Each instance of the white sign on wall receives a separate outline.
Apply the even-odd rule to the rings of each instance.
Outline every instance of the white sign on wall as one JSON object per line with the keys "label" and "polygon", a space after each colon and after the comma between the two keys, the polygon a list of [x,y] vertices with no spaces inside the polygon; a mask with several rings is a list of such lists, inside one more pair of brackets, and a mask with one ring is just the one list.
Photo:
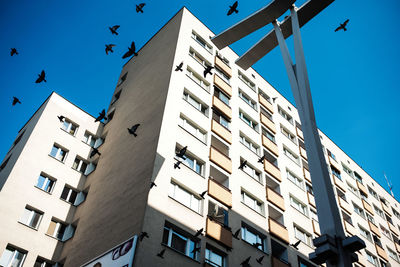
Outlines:
{"label": "white sign on wall", "polygon": [[136,235],[119,245],[115,247],[93,260],[86,264],[80,267],[132,267],[138,237]]}

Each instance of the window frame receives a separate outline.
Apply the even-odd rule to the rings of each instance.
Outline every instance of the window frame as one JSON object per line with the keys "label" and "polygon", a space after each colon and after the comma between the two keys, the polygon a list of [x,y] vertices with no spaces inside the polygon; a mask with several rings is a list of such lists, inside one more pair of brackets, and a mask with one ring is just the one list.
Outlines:
{"label": "window frame", "polygon": [[[29,206],[25,206],[24,212],[22,216],[19,221],[22,224],[36,230],[39,228],[40,224],[44,214],[43,212]],[[27,212],[26,214],[27,210],[29,213],[29,214],[30,215],[26,216]],[[36,224],[34,226],[33,224],[36,220]]]}
{"label": "window frame", "polygon": [[[17,248],[9,244],[8,244],[2,254],[0,258],[0,260],[3,260],[3,256],[4,257],[8,256],[5,254],[7,250],[10,255],[11,253],[11,257],[8,258],[7,266],[8,266],[16,260],[20,253],[22,256],[22,258],[17,267],[22,267],[26,258],[27,254],[27,251]],[[6,259],[5,257],[4,260]]]}
{"label": "window frame", "polygon": [[[193,253],[193,258],[191,255],[190,257],[191,251],[191,243],[189,242],[193,242],[193,247],[199,247],[200,242],[199,241],[194,239],[194,238],[178,227],[167,224],[165,224],[163,230],[162,244],[177,252],[195,260],[198,261],[199,256],[200,256],[198,251],[195,251],[195,253]],[[172,246],[173,238],[174,234],[186,242],[185,248],[184,252],[180,251]],[[165,242],[165,236],[166,231],[168,232],[167,241],[165,244],[164,240]]]}
{"label": "window frame", "polygon": [[307,217],[309,217],[309,213],[308,210],[307,205],[302,202],[292,195],[290,194],[289,196],[290,206],[297,210],[298,211],[302,214]]}
{"label": "window frame", "polygon": [[[265,253],[267,253],[268,249],[267,244],[268,246],[266,235],[261,234],[260,232],[256,230],[244,223],[242,223],[241,230],[241,240],[251,245],[255,248]],[[255,239],[256,242],[252,244],[249,240],[250,238],[246,236],[249,234],[250,234],[255,237],[256,241]],[[261,248],[258,247],[261,245],[255,246],[253,245],[257,243],[262,243]]]}
{"label": "window frame", "polygon": [[[261,201],[245,190],[243,189],[241,189],[241,203],[253,210],[259,214],[263,216],[265,216],[265,211],[264,202]],[[252,201],[253,205],[249,204],[246,200],[246,197]],[[257,210],[257,207],[259,207],[259,210]]]}
{"label": "window frame", "polygon": [[[201,198],[197,196],[197,195],[175,181],[171,179],[169,186],[168,192],[168,196],[184,206],[195,212],[199,214],[202,214],[203,206],[203,202]],[[186,202],[182,200],[184,199],[179,199],[179,195],[178,194],[182,195],[182,191],[185,194],[189,195],[190,199],[189,200],[190,203],[184,203]],[[197,210],[193,208],[196,204],[197,202]],[[181,193],[177,192],[178,189]],[[196,202],[192,201],[196,200]]]}
{"label": "window frame", "polygon": [[[65,118],[60,128],[64,131],[72,136],[76,136],[77,132],[80,126],[71,120],[67,118]],[[72,133],[71,131],[72,129]]]}
{"label": "window frame", "polygon": [[[53,191],[56,183],[56,179],[53,178],[44,173],[40,173],[35,185],[35,187],[47,193],[52,194]],[[39,187],[39,181],[41,177],[45,179],[44,180],[42,186],[43,187]],[[47,190],[49,185],[50,184],[50,190]]]}
{"label": "window frame", "polygon": [[193,30],[191,35],[192,39],[193,39],[199,44],[208,52],[211,54],[213,54],[213,48],[206,40]]}
{"label": "window frame", "polygon": [[[295,224],[293,225],[294,233],[295,238],[299,240],[303,243],[310,247],[314,246],[313,245],[312,240],[312,235],[306,231]],[[301,234],[300,236],[297,234]]]}
{"label": "window frame", "polygon": [[[193,107],[204,115],[208,118],[209,116],[209,106],[202,101],[193,94],[188,90],[185,87],[183,94],[183,100],[184,100]],[[192,103],[195,102],[196,104]]]}
{"label": "window frame", "polygon": [[[65,163],[67,157],[69,152],[67,149],[62,146],[57,144],[58,143],[54,143],[49,154],[49,156],[59,161],[60,162]],[[58,158],[60,154],[61,151],[65,154],[61,156],[62,158],[60,159]],[[58,150],[55,153],[55,155],[52,155],[55,147]]]}

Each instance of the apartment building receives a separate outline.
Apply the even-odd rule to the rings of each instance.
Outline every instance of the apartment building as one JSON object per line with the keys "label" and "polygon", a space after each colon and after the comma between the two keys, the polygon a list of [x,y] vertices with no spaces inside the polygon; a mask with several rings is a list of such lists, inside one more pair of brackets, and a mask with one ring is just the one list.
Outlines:
{"label": "apartment building", "polygon": [[[54,264],[69,266],[93,266],[102,255],[135,236],[133,266],[247,266],[315,266],[307,257],[314,250],[312,240],[320,235],[318,219],[300,121],[295,107],[253,69],[244,70],[233,63],[238,57],[229,47],[218,51],[209,39],[215,34],[185,8],[176,13],[123,68],[109,106],[105,123],[95,123],[92,117],[56,94],[51,95],[22,129],[2,164],[0,174],[0,211],[4,218],[0,223],[0,266],[8,266],[14,260],[16,266],[50,266]],[[359,235],[365,242],[367,247],[358,253],[359,259],[353,266],[399,266],[400,203],[390,195],[328,137],[320,131],[321,140],[346,235]],[[131,135],[126,129],[139,122],[137,136]],[[204,78],[203,71],[208,66],[214,66],[213,72]],[[95,147],[102,153],[90,158],[91,147]],[[184,71],[175,71],[175,66],[182,62]],[[186,146],[184,158],[176,156]],[[65,122],[59,122],[57,115],[66,116]]]}

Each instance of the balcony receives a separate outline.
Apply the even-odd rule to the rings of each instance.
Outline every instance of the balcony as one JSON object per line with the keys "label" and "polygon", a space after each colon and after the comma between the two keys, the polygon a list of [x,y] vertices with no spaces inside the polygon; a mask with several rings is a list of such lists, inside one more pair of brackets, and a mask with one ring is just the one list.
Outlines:
{"label": "balcony", "polygon": [[386,261],[388,262],[388,257],[384,249],[381,247],[375,244],[375,247],[378,255]]}
{"label": "balcony", "polygon": [[232,194],[230,190],[216,181],[212,179],[208,179],[208,195],[214,198],[225,205],[230,208],[232,207]]}
{"label": "balcony", "polygon": [[228,84],[221,78],[216,74],[214,74],[214,85],[215,85],[230,97],[232,96],[232,89],[230,85]]}
{"label": "balcony", "polygon": [[392,224],[388,222],[389,229],[394,233],[392,234],[396,234],[394,235],[399,236],[399,232],[396,227]]}
{"label": "balcony", "polygon": [[382,209],[390,216],[391,216],[391,213],[389,207],[388,207],[384,204],[381,202]]}
{"label": "balcony", "polygon": [[276,132],[276,128],[274,122],[271,121],[267,116],[262,113],[260,113],[260,120],[262,124],[275,134]]}
{"label": "balcony", "polygon": [[370,204],[363,199],[362,198],[362,203],[365,210],[368,211],[371,215],[375,215],[374,214],[373,210]]}
{"label": "balcony", "polygon": [[214,133],[215,133],[224,140],[230,144],[232,144],[232,133],[227,129],[223,126],[213,119],[211,123],[211,128]]}
{"label": "balcony", "polygon": [[332,165],[338,170],[342,169],[341,168],[336,161],[337,160],[335,160],[330,156],[328,156],[328,158],[330,165]]}
{"label": "balcony", "polygon": [[230,248],[232,248],[232,233],[222,225],[219,223],[209,218],[207,218],[206,225],[206,235],[221,243],[226,246]]}
{"label": "balcony", "polygon": [[307,157],[306,150],[304,148],[300,147],[300,154],[305,160],[309,159]]}
{"label": "balcony", "polygon": [[316,205],[314,196],[308,192],[307,191],[307,196],[309,204],[315,208],[316,208]]}
{"label": "balcony", "polygon": [[303,141],[304,139],[304,138],[302,130],[297,127],[296,128],[296,132],[298,137],[300,137]]}
{"label": "balcony", "polygon": [[230,67],[218,57],[216,55],[215,60],[215,65],[219,67],[224,73],[231,77],[232,75],[232,71]]}
{"label": "balcony", "polygon": [[317,222],[314,220],[312,220],[312,224],[314,233],[318,235],[319,236],[321,235],[320,228],[318,222]]}
{"label": "balcony", "polygon": [[311,182],[311,177],[310,173],[307,169],[303,167],[303,171],[304,177],[307,181],[311,183],[312,181]]}
{"label": "balcony", "polygon": [[280,182],[282,181],[281,174],[279,168],[275,166],[275,165],[271,163],[267,160],[264,160],[264,170],[269,174],[279,181]]}
{"label": "balcony", "polygon": [[278,147],[274,142],[269,139],[264,135],[262,135],[262,143],[264,147],[265,147],[276,156],[280,155],[279,154],[278,151]]}
{"label": "balcony", "polygon": [[399,245],[396,241],[395,243],[395,245],[397,252],[399,252],[400,254],[400,243]]}
{"label": "balcony", "polygon": [[344,221],[344,227],[347,233],[352,236],[354,235],[358,235],[357,234],[355,227],[353,225],[346,221]]}
{"label": "balcony", "polygon": [[215,108],[216,108],[220,111],[230,119],[232,118],[232,111],[230,107],[219,99],[218,97],[214,96],[213,97],[212,103]]}
{"label": "balcony", "polygon": [[281,195],[270,188],[268,187],[266,187],[266,190],[267,200],[272,203],[283,211],[285,211],[284,199],[283,198]]}
{"label": "balcony", "polygon": [[343,209],[350,214],[352,214],[353,209],[350,203],[349,203],[340,197],[338,197],[339,206]]}
{"label": "balcony", "polygon": [[269,227],[269,232],[276,237],[285,242],[288,244],[289,244],[289,238],[288,231],[285,226],[281,224],[273,219],[269,217],[268,219]]}
{"label": "balcony", "polygon": [[381,237],[381,235],[379,229],[376,225],[369,221],[368,220],[369,227],[372,232],[379,237]]}
{"label": "balcony", "polygon": [[340,188],[343,192],[347,192],[346,191],[343,181],[339,179],[339,178],[332,174],[333,178],[334,184]]}
{"label": "balcony", "polygon": [[271,256],[271,263],[272,265],[270,266],[275,267],[290,267],[290,265],[289,264],[284,262],[277,258],[273,256]]}
{"label": "balcony", "polygon": [[368,192],[365,186],[357,180],[356,182],[357,184],[358,189],[366,195],[368,195]]}
{"label": "balcony", "polygon": [[274,112],[273,109],[273,105],[266,99],[260,94],[259,93],[259,98],[258,96],[260,104],[264,107],[269,111],[272,113]]}
{"label": "balcony", "polygon": [[226,156],[215,148],[211,146],[210,149],[210,160],[217,165],[226,171],[231,174],[232,172],[232,164],[231,159]]}

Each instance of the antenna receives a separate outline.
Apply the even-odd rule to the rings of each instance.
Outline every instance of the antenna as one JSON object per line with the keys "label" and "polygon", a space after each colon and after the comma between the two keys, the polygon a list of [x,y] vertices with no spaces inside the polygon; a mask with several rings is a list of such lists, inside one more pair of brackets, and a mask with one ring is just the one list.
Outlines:
{"label": "antenna", "polygon": [[384,172],[384,176],[388,185],[391,195],[394,197],[393,191],[392,190],[393,186],[389,181],[385,173]]}

